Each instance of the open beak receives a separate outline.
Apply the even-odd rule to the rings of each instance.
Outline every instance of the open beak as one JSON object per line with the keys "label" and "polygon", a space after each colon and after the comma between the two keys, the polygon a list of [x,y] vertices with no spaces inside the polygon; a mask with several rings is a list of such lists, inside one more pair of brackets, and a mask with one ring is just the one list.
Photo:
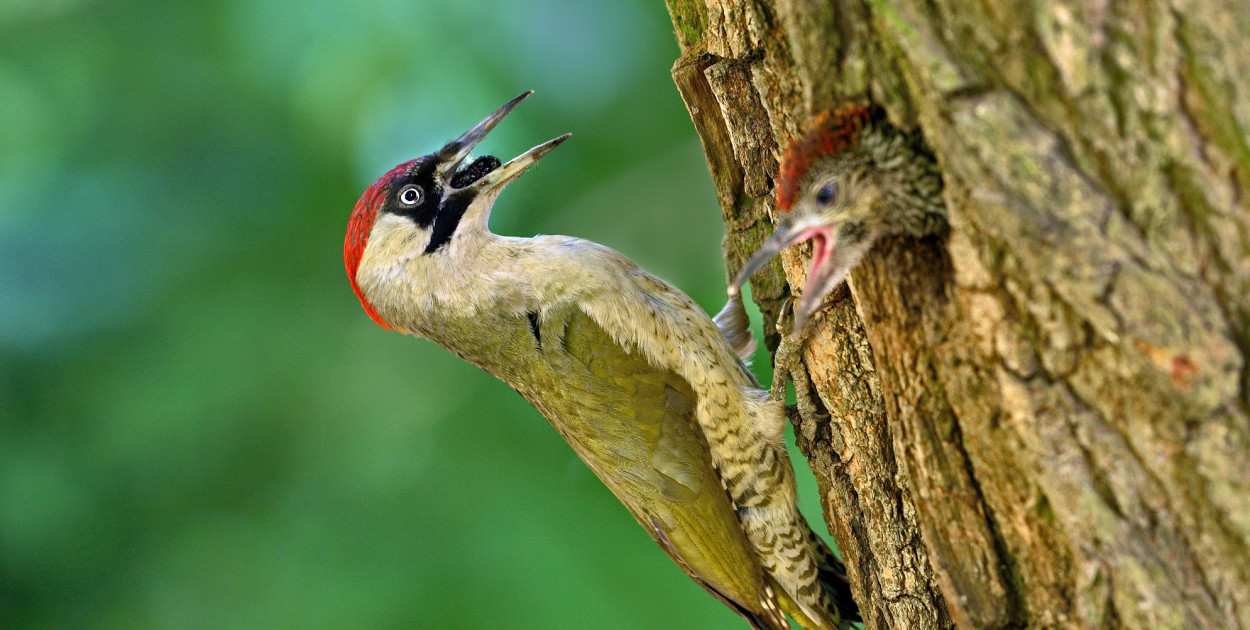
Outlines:
{"label": "open beak", "polygon": [[497,190],[516,179],[542,157],[572,135],[568,133],[538,145],[486,174],[465,188],[476,188],[482,192]]}
{"label": "open beak", "polygon": [[832,289],[833,275],[839,275],[840,264],[833,263],[836,226],[821,224],[812,224],[802,221],[788,221],[783,219],[769,238],[763,243],[742,268],[728,288],[729,296],[737,295],[748,279],[784,248],[810,240],[813,244],[812,262],[801,298],[795,312],[795,330],[800,330],[817,308],[827,292]]}
{"label": "open beak", "polygon": [[450,182],[463,161],[478,143],[482,141],[491,130],[522,101],[532,94],[532,89],[519,95],[506,103],[454,140],[450,141],[438,152],[437,157],[443,181]]}
{"label": "open beak", "polygon": [[[503,105],[456,139],[446,144],[437,154],[442,181],[451,182],[465,159],[477,144],[481,142],[492,129],[519,104],[534,92],[530,90],[519,95]],[[520,156],[492,170],[466,187],[483,191],[495,189],[516,179],[532,164],[572,134],[566,134],[530,149]]]}

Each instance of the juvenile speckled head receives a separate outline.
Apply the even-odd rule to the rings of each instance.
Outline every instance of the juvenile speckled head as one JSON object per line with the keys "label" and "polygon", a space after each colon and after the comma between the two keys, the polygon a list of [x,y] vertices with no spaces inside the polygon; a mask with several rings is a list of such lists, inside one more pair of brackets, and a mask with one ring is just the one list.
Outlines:
{"label": "juvenile speckled head", "polygon": [[940,178],[935,162],[916,138],[891,127],[881,110],[848,103],[818,116],[810,130],[788,147],[782,162],[777,187],[777,219],[774,233],[746,263],[729,288],[730,295],[736,294],[749,277],[785,247],[808,241],[813,243],[812,263],[796,312],[795,328],[801,328],[824,298],[839,285],[881,234],[902,233],[920,236],[944,225]]}
{"label": "juvenile speckled head", "polygon": [[[505,164],[493,156],[483,156],[466,165],[462,165],[472,149],[513,109],[533,92],[529,91],[514,98],[437,152],[400,164],[375,181],[360,197],[351,215],[344,243],[344,263],[353,289],[369,316],[384,329],[396,329],[361,284],[363,260],[378,260],[398,264],[415,257],[443,255],[449,242],[458,235],[485,229],[490,207],[501,190],[570,135],[566,134],[533,148]],[[381,248],[386,248],[385,255],[367,256]]]}

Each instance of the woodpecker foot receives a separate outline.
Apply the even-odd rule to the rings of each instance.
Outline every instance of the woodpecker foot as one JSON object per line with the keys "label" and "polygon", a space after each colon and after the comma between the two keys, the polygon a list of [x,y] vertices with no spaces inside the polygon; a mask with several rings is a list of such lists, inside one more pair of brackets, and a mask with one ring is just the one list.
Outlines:
{"label": "woodpecker foot", "polygon": [[782,337],[774,355],[773,376],[770,393],[774,400],[784,400],[787,380],[793,382],[796,394],[796,408],[800,417],[807,421],[816,422],[827,420],[830,414],[819,412],[820,408],[812,395],[812,387],[802,355],[803,347],[814,330],[816,318],[810,318],[798,332],[793,329],[793,315],[794,297],[789,297],[783,304],[777,320],[777,331]]}

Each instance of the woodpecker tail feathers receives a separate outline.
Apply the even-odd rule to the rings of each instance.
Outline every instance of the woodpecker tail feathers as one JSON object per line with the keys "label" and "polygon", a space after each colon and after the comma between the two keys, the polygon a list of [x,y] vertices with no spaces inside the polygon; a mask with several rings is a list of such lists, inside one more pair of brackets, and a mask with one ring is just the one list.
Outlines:
{"label": "woodpecker tail feathers", "polygon": [[858,606],[853,598],[845,567],[823,540],[812,531],[809,524],[809,534],[816,557],[818,574],[817,578],[823,589],[836,606],[841,616],[841,627],[846,627],[851,622],[859,622],[863,620]]}

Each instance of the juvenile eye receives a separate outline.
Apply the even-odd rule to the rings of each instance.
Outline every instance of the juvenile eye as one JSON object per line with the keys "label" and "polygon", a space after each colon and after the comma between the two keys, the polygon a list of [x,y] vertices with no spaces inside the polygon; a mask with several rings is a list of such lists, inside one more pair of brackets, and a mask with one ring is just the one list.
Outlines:
{"label": "juvenile eye", "polygon": [[401,190],[398,195],[398,199],[400,203],[407,206],[419,204],[423,196],[421,188],[415,185],[409,185]]}
{"label": "juvenile eye", "polygon": [[826,206],[832,203],[836,196],[836,188],[834,184],[827,184],[818,190],[815,197],[816,202],[822,206]]}

